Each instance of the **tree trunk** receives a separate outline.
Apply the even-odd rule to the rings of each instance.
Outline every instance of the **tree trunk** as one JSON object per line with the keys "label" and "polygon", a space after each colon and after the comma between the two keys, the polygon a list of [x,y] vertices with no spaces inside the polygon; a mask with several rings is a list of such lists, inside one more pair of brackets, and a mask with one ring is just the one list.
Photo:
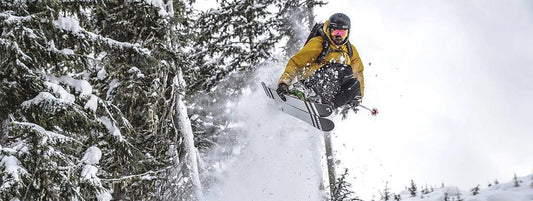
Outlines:
{"label": "tree trunk", "polygon": [[181,69],[179,69],[174,79],[175,94],[174,92],[176,106],[175,107],[176,116],[173,118],[177,118],[179,132],[183,140],[182,149],[185,153],[180,154],[180,161],[183,163],[182,170],[183,175],[191,180],[193,193],[197,200],[201,198],[202,196],[200,178],[199,180],[198,161],[198,157],[197,153],[198,151],[194,145],[194,137],[190,120],[188,116],[187,108],[184,102],[182,97],[184,94],[185,82],[182,75]]}
{"label": "tree trunk", "polygon": [[331,136],[334,132],[324,132],[324,136],[326,152],[326,157],[328,169],[328,174],[330,191],[331,195],[329,196],[333,196],[336,181],[335,164],[335,159],[332,146]]}

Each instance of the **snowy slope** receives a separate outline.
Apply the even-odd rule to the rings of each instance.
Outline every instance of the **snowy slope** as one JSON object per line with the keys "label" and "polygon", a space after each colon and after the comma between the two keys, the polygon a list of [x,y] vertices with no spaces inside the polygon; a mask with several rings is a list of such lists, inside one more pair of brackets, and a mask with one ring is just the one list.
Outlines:
{"label": "snowy slope", "polygon": [[473,195],[471,189],[466,190],[455,187],[448,187],[440,188],[426,195],[420,195],[420,193],[415,197],[410,196],[409,192],[405,191],[401,193],[402,200],[409,201],[443,201],[447,193],[449,201],[453,200],[458,201],[460,197],[464,201],[529,201],[533,200],[533,175],[518,178],[519,186],[515,187],[515,181],[510,181],[506,183],[492,184],[487,188],[481,188],[478,195]]}
{"label": "snowy slope", "polygon": [[320,171],[320,164],[323,144],[320,132],[300,121],[283,113],[276,108],[276,104],[266,97],[260,85],[261,80],[267,83],[276,83],[277,76],[281,74],[279,66],[272,65],[260,68],[257,74],[262,76],[254,78],[258,81],[248,88],[233,111],[234,118],[240,123],[233,126],[238,127],[244,131],[239,140],[245,141],[244,145],[232,148],[237,157],[229,164],[225,164],[223,170],[217,178],[219,182],[210,189],[206,199],[212,201],[233,201],[237,200],[270,201],[276,200],[307,201],[321,200],[322,195],[319,190],[320,182],[322,175]]}

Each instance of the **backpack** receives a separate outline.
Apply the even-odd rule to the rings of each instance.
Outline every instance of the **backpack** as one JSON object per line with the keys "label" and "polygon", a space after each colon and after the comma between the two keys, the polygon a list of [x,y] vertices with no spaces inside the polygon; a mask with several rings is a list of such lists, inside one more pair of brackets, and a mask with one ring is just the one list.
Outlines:
{"label": "backpack", "polygon": [[[308,43],[311,39],[318,36],[322,36],[323,38],[323,45],[322,43],[323,48],[316,61],[319,63],[323,61],[326,56],[330,51],[330,46],[331,44],[329,40],[325,34],[323,30],[324,23],[316,23],[311,30],[304,45]],[[348,51],[348,55],[349,55],[351,59],[353,56],[353,52],[352,47],[349,41],[349,39],[346,43]],[[340,50],[336,50],[334,51],[338,51]]]}

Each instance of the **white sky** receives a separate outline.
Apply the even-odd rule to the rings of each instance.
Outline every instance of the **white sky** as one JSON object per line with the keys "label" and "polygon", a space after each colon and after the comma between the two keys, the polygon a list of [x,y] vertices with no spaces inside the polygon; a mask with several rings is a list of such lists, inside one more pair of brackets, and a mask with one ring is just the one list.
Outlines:
{"label": "white sky", "polygon": [[479,183],[483,186],[495,179],[502,181],[510,180],[514,173],[521,175],[531,174],[533,170],[533,106],[533,46],[533,2],[524,0],[472,0],[468,1],[456,0],[406,0],[400,1],[336,0],[321,8],[316,8],[317,21],[323,21],[336,12],[343,12],[351,18],[352,24],[351,40],[358,50],[365,65],[366,87],[364,105],[380,108],[380,115],[374,118],[363,112],[337,124],[336,143],[338,158],[342,160],[341,166],[350,169],[354,187],[361,197],[368,198],[384,187],[386,180],[395,192],[401,191],[413,178],[418,185],[455,185],[467,191]]}

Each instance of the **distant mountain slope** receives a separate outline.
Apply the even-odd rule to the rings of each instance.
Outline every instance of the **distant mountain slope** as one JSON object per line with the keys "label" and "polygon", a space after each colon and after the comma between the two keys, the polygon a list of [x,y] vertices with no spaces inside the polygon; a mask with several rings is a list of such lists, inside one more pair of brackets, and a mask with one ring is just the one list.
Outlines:
{"label": "distant mountain slope", "polygon": [[[518,177],[515,182],[514,179],[506,183],[492,184],[486,188],[480,187],[477,195],[473,195],[472,189],[459,189],[456,187],[450,186],[434,189],[434,191],[428,194],[421,195],[419,191],[416,197],[411,197],[410,193],[406,190],[400,194],[403,201],[458,201],[462,200],[463,201],[529,201],[533,200],[533,174],[523,177]],[[517,183],[519,187],[515,187]]]}

